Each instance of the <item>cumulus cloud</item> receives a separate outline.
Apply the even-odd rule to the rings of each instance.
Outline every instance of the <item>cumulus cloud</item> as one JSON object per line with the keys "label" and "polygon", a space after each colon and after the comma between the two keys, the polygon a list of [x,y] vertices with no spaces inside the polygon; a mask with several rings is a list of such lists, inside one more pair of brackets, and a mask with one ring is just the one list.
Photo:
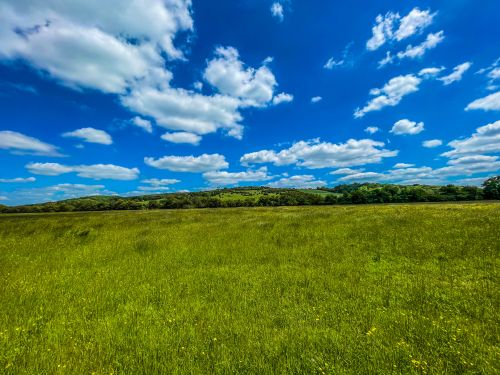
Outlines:
{"label": "cumulus cloud", "polygon": [[33,188],[16,190],[12,192],[9,200],[14,204],[31,204],[50,201],[55,201],[82,197],[86,196],[107,195],[115,195],[115,193],[106,189],[105,185],[95,185],[75,184],[63,183],[55,185],[38,188]]}
{"label": "cumulus cloud", "polygon": [[43,156],[63,156],[58,151],[57,147],[21,133],[5,130],[7,131],[0,131],[0,149],[5,149],[15,154],[27,154]]}
{"label": "cumulus cloud", "polygon": [[0,179],[0,183],[24,183],[35,182],[37,178],[33,177],[29,177],[27,178],[19,178],[3,179],[5,178]]}
{"label": "cumulus cloud", "polygon": [[277,181],[268,184],[269,187],[280,188],[314,188],[319,187],[326,186],[326,182],[322,180],[318,180],[312,175],[296,175],[294,176],[282,178]]}
{"label": "cumulus cloud", "polygon": [[199,145],[200,142],[202,138],[199,135],[187,132],[177,132],[173,133],[166,133],[161,136],[162,139],[173,143],[181,143],[186,144]]}
{"label": "cumulus cloud", "polygon": [[475,100],[466,106],[465,111],[474,110],[480,110],[489,111],[493,110],[496,111],[500,110],[500,91],[497,92],[482,98]]}
{"label": "cumulus cloud", "polygon": [[132,124],[142,129],[148,133],[152,133],[154,131],[153,130],[151,122],[140,117],[136,116],[131,121]]}
{"label": "cumulus cloud", "polygon": [[431,25],[436,13],[431,13],[430,10],[425,10],[423,11],[416,7],[409,12],[409,14],[402,18],[398,29],[395,33],[394,36],[397,41],[400,41],[422,31],[426,28]]}
{"label": "cumulus cloud", "polygon": [[359,108],[355,111],[354,116],[356,118],[363,118],[367,113],[380,110],[385,107],[398,105],[404,97],[419,90],[419,86],[422,81],[421,79],[412,74],[411,74],[394,77],[380,89],[372,89],[369,95],[374,96],[363,108]]}
{"label": "cumulus cloud", "polygon": [[348,175],[357,174],[363,172],[363,169],[357,169],[345,168],[341,168],[339,169],[338,169],[329,173],[329,174],[334,175]]}
{"label": "cumulus cloud", "polygon": [[436,47],[440,43],[445,39],[443,30],[438,32],[429,34],[428,35],[425,41],[418,45],[414,46],[411,45],[407,46],[406,50],[398,53],[397,56],[400,59],[408,58],[413,59],[423,56],[427,51]]}
{"label": "cumulus cloud", "polygon": [[95,128],[88,127],[86,128],[81,128],[74,131],[63,133],[62,136],[68,138],[72,137],[75,138],[81,138],[84,142],[101,144],[106,145],[110,145],[113,143],[112,138],[108,133],[102,130],[95,129]]}
{"label": "cumulus cloud", "polygon": [[388,12],[385,16],[379,15],[376,18],[376,22],[372,29],[372,37],[367,41],[366,46],[368,50],[372,51],[376,50],[386,43],[386,41],[390,40],[394,38],[394,23],[400,19],[399,13]]}
{"label": "cumulus cloud", "polygon": [[377,16],[375,24],[372,29],[372,36],[367,42],[366,46],[368,50],[372,51],[376,50],[389,41],[400,41],[413,35],[421,32],[430,25],[431,25],[436,13],[431,13],[429,9],[423,11],[416,7],[409,12],[407,16],[401,17],[398,13],[388,12],[385,16],[379,15]]}
{"label": "cumulus cloud", "polygon": [[428,148],[433,148],[441,146],[444,143],[440,140],[438,139],[435,139],[431,140],[427,140],[422,143],[423,147]]}
{"label": "cumulus cloud", "polygon": [[203,154],[199,156],[167,156],[157,159],[150,157],[144,158],[145,164],[154,168],[180,172],[191,172],[196,173],[214,171],[222,169],[227,169],[229,165],[226,161],[224,156],[219,154]]}
{"label": "cumulus cloud", "polygon": [[312,103],[316,103],[320,102],[323,98],[320,96],[314,96],[316,97],[312,97],[311,100]]}
{"label": "cumulus cloud", "polygon": [[155,178],[143,180],[140,182],[149,186],[139,186],[137,189],[141,192],[147,192],[151,194],[153,193],[170,190],[170,185],[176,184],[182,181],[175,179],[160,179]]}
{"label": "cumulus cloud", "polygon": [[239,53],[235,48],[229,47],[218,47],[215,52],[215,58],[209,61],[204,73],[205,80],[218,90],[222,94],[240,99],[244,105],[260,107],[267,104],[273,100],[274,90],[277,85],[275,77],[266,64],[257,69],[250,67],[245,67],[243,63],[239,58]]}
{"label": "cumulus cloud", "polygon": [[152,186],[163,186],[175,184],[176,184],[182,181],[178,180],[179,179],[162,179],[155,178],[151,179],[148,179],[140,181],[145,184],[148,184]]}
{"label": "cumulus cloud", "polygon": [[274,2],[270,8],[272,16],[279,20],[281,23],[284,19],[284,9],[282,5],[278,2]]}
{"label": "cumulus cloud", "polygon": [[444,70],[445,70],[445,67],[428,67],[430,68],[425,68],[420,70],[418,74],[418,76],[419,76],[425,79],[432,78],[436,77],[436,76]]}
{"label": "cumulus cloud", "polygon": [[[48,0],[35,6],[23,1],[7,0],[0,5],[0,60],[9,61],[22,59],[36,69],[44,72],[62,84],[77,89],[91,89],[118,95],[121,105],[140,116],[153,118],[157,125],[173,130],[194,133],[200,135],[216,132],[220,129],[230,136],[241,139],[243,131],[241,109],[251,106],[264,107],[272,104],[276,80],[270,69],[265,65],[257,69],[244,67],[234,48],[218,48],[215,59],[208,63],[205,78],[220,94],[203,95],[198,91],[172,87],[172,73],[165,68],[166,60],[184,59],[184,52],[173,44],[183,33],[192,31],[191,0],[110,0],[104,4],[95,0],[76,0],[69,3],[56,0]],[[137,116],[131,123],[151,133],[151,124]],[[119,8],[120,17],[109,17]]]}
{"label": "cumulus cloud", "polygon": [[475,132],[470,137],[463,139],[458,139],[447,144],[453,149],[442,154],[442,156],[453,158],[458,158],[464,156],[478,154],[488,154],[500,152],[500,120],[477,128]]}
{"label": "cumulus cloud", "polygon": [[[428,35],[425,41],[415,46],[409,44],[406,49],[397,53],[394,57],[389,50],[386,54],[386,57],[379,61],[378,66],[380,68],[392,63],[393,63],[396,58],[402,60],[406,58],[413,59],[422,57],[427,51],[435,48],[440,43],[444,40],[444,31],[439,31],[441,32],[428,34]],[[427,75],[426,78],[430,78]]]}
{"label": "cumulus cloud", "polygon": [[214,171],[205,172],[202,177],[212,185],[220,186],[225,185],[233,185],[238,184],[242,182],[258,182],[271,180],[274,177],[269,175],[266,167],[263,167],[257,170],[251,170],[240,172]]}
{"label": "cumulus cloud", "polygon": [[81,165],[73,166],[69,166],[56,163],[30,163],[26,165],[27,170],[34,174],[50,176],[58,176],[60,175],[75,172],[79,177],[100,180],[105,179],[118,180],[124,180],[124,181],[137,179],[140,172],[138,168],[128,168],[110,164]]}
{"label": "cumulus cloud", "polygon": [[488,156],[479,154],[462,156],[449,160],[446,166],[434,169],[426,166],[416,167],[412,164],[399,163],[395,165],[393,169],[382,172],[367,172],[351,173],[337,180],[339,182],[389,182],[403,184],[442,184],[449,183],[448,177],[461,176],[471,176],[477,174],[496,172],[500,169],[500,161],[498,156]]}
{"label": "cumulus cloud", "polygon": [[272,101],[273,105],[278,105],[282,103],[288,103],[293,101],[294,100],[294,96],[290,94],[285,93],[281,93],[273,97],[273,100]]}
{"label": "cumulus cloud", "polygon": [[404,119],[397,121],[393,126],[390,132],[396,135],[415,135],[421,133],[424,129],[424,123],[422,122],[416,123],[418,122],[411,121],[407,119]]}
{"label": "cumulus cloud", "polygon": [[373,126],[370,126],[366,128],[365,127],[364,131],[369,134],[374,134],[381,130],[377,127]]}
{"label": "cumulus cloud", "polygon": [[396,164],[395,164],[393,168],[395,169],[408,168],[416,166],[414,164],[404,163],[398,163]]}
{"label": "cumulus cloud", "polygon": [[490,67],[483,68],[476,72],[476,74],[486,74],[486,75],[489,79],[487,89],[490,90],[495,90],[499,87],[497,83],[499,83],[496,81],[500,80],[500,58],[497,58],[494,63],[489,66]]}
{"label": "cumulus cloud", "polygon": [[[182,58],[182,52],[174,46],[173,40],[178,32],[192,30],[191,0],[147,0],[140,2],[132,0],[111,0],[104,4],[96,0],[76,0],[69,4],[55,0],[48,0],[35,6],[25,1],[5,0],[0,7],[0,24],[4,25],[0,30],[0,56],[7,59],[23,59],[69,85],[95,89],[106,92],[123,93],[132,81],[140,79],[147,69],[161,64],[161,51],[171,58]],[[120,8],[120,17],[110,17],[116,10]],[[129,43],[129,38],[134,39],[134,43]]]}
{"label": "cumulus cloud", "polygon": [[229,96],[219,95],[207,96],[187,90],[167,87],[161,88],[144,86],[132,91],[129,95],[122,98],[123,105],[136,112],[154,118],[159,126],[172,130],[189,132],[201,135],[213,133],[220,129],[226,130],[230,135],[241,139],[243,127],[239,123],[243,118],[239,112],[240,100]]}
{"label": "cumulus cloud", "polygon": [[274,75],[266,64],[257,69],[247,66],[240,60],[238,51],[231,47],[220,47],[216,49],[214,58],[208,62],[204,74],[204,78],[218,93],[211,95],[205,95],[194,91],[170,87],[172,75],[163,71],[157,71],[149,77],[149,81],[135,86],[131,93],[126,96],[122,97],[122,104],[131,110],[146,116],[153,117],[158,125],[168,129],[202,135],[209,134],[221,129],[231,136],[241,140],[243,131],[241,109],[249,107],[265,107],[271,104],[291,100],[292,96],[288,94],[273,95],[277,84]]}
{"label": "cumulus cloud", "polygon": [[278,152],[271,150],[264,150],[243,155],[239,161],[244,165],[264,163],[271,163],[278,166],[283,165],[295,165],[310,169],[347,167],[381,162],[385,158],[397,156],[398,151],[384,149],[384,143],[366,139],[358,140],[350,139],[346,143],[338,144],[334,144],[317,140],[296,142],[290,148],[282,150]]}
{"label": "cumulus cloud", "polygon": [[437,79],[441,81],[442,81],[444,85],[449,85],[455,82],[460,81],[465,73],[469,70],[473,63],[469,62],[465,62],[465,63],[459,65],[454,68],[452,73],[446,76]]}

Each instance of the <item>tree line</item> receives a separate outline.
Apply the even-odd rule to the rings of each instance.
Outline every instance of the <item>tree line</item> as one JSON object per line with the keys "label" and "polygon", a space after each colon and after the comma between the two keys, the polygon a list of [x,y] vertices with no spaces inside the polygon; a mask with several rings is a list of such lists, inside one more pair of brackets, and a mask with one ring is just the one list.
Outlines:
{"label": "tree line", "polygon": [[0,206],[0,212],[5,213],[69,212],[76,211],[134,210],[241,207],[258,207],[281,206],[356,204],[392,203],[471,201],[500,199],[500,175],[486,180],[481,187],[448,185],[444,186],[416,185],[404,185],[369,183],[358,183],[304,190],[292,189],[280,189],[265,187],[228,188],[201,192],[160,194],[134,197],[102,196],[87,197],[54,202],[10,207],[6,206]]}

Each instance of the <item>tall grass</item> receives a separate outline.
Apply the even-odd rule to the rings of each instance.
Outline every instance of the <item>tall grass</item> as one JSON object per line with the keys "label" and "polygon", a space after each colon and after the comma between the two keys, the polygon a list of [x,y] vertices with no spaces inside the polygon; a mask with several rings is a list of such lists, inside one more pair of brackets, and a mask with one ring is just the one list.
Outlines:
{"label": "tall grass", "polygon": [[138,374],[169,373],[341,374],[406,373],[491,374],[500,372],[499,301],[500,204],[451,204],[233,209],[21,215],[0,216],[0,373],[52,374],[57,373]]}

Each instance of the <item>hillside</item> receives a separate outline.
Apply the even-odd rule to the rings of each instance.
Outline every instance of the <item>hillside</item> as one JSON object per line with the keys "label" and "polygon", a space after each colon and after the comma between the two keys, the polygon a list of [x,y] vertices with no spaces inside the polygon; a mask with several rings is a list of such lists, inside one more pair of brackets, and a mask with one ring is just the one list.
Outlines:
{"label": "hillside", "polygon": [[348,204],[386,203],[468,201],[487,199],[498,199],[500,195],[497,176],[488,180],[484,183],[484,187],[445,185],[447,186],[417,185],[401,185],[372,183],[340,185],[332,188],[300,189],[261,187],[248,187],[228,188],[197,192],[171,193],[146,195],[129,197],[111,196],[93,196],[60,201],[10,207],[6,206],[0,206],[0,212],[5,213],[67,212],[78,211],[129,210],[234,207],[319,205]]}

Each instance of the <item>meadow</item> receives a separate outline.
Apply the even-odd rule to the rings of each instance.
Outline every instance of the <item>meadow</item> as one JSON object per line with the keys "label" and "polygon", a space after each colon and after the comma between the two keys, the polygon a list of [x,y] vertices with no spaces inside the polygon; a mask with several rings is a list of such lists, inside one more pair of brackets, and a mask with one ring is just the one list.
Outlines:
{"label": "meadow", "polygon": [[474,203],[295,207],[128,211],[0,215],[0,374],[156,374],[236,374],[494,374],[500,372],[500,300],[499,295],[500,203]]}

